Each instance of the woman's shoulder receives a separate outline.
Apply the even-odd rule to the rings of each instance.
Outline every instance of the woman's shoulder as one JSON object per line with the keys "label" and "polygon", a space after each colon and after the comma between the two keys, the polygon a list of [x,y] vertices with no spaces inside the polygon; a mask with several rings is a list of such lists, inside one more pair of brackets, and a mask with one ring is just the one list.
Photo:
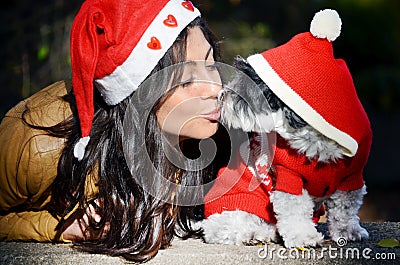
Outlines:
{"label": "woman's shoulder", "polygon": [[41,130],[30,127],[22,120],[23,112],[26,122],[40,126],[49,126],[54,125],[62,121],[71,114],[69,103],[61,98],[68,93],[68,83],[64,82],[57,82],[43,89],[21,102],[10,110],[3,119],[0,125],[0,183],[6,183],[3,188],[4,192],[0,195],[0,210],[6,210],[24,202],[29,197],[32,203],[39,201],[41,197],[46,191],[54,179],[57,173],[57,163],[66,139],[49,136]]}
{"label": "woman's shoulder", "polygon": [[39,126],[52,126],[64,120],[73,113],[72,112],[69,103],[64,100],[63,97],[70,92],[71,88],[70,82],[66,81],[60,81],[50,85],[34,94],[28,98],[20,102],[7,113],[4,117],[21,118],[23,114],[26,121],[31,124]]}

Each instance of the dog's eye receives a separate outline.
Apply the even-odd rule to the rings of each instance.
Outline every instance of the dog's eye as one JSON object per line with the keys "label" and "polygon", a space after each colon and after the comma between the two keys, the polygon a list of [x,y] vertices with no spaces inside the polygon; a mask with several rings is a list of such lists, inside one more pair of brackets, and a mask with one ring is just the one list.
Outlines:
{"label": "dog's eye", "polygon": [[218,94],[218,95],[217,99],[220,104],[224,101],[226,91],[223,89],[221,89]]}

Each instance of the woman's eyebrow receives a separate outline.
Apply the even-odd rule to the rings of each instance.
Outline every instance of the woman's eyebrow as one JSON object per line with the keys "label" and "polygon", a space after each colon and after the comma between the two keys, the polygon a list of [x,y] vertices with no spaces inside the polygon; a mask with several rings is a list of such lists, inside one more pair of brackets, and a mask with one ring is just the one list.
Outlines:
{"label": "woman's eyebrow", "polygon": [[212,48],[211,45],[207,52],[205,58],[206,61],[208,57],[209,56],[211,51],[212,51]]}

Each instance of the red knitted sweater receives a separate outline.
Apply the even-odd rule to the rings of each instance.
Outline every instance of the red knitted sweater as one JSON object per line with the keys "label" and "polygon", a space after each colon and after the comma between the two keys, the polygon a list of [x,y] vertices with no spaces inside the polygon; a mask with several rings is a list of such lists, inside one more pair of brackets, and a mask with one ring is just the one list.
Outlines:
{"label": "red knitted sweater", "polygon": [[205,216],[206,218],[215,213],[221,213],[224,211],[231,211],[240,210],[254,214],[272,223],[276,223],[271,202],[270,204],[269,194],[271,191],[271,185],[266,185],[258,180],[244,163],[239,154],[236,164],[233,168],[225,167],[221,168],[214,184],[210,190],[206,195],[204,199],[205,205]]}
{"label": "red knitted sweater", "polygon": [[359,144],[359,148],[357,154],[353,157],[346,157],[335,162],[327,163],[318,162],[315,160],[309,160],[304,156],[300,155],[294,150],[289,147],[287,142],[282,137],[277,137],[276,149],[273,163],[276,168],[276,177],[275,190],[281,191],[297,195],[302,194],[302,188],[306,189],[310,195],[317,197],[322,197],[329,196],[338,189],[344,191],[348,191],[360,189],[364,185],[363,176],[362,177],[364,167],[367,161],[372,140],[372,133],[368,133]]}
{"label": "red knitted sweater", "polygon": [[[276,168],[276,181],[274,184],[274,189],[296,195],[302,194],[302,188],[306,189],[310,194],[316,197],[324,197],[330,195],[338,189],[346,191],[360,189],[364,184],[362,173],[368,157],[372,140],[372,134],[369,130],[359,144],[359,148],[357,154],[353,157],[347,157],[336,162],[324,163],[309,159],[302,155],[298,154],[296,150],[290,148],[286,140],[281,137],[277,136],[275,155],[273,160],[273,164]],[[273,211],[272,205],[269,199],[269,194],[272,189],[271,185],[266,185],[262,183],[258,185],[254,185],[255,177],[238,154],[238,160],[232,168],[225,167],[220,170],[216,181],[211,189],[205,197],[205,216],[207,217],[215,213],[220,213],[224,211],[242,210],[256,215],[272,223],[276,222]],[[324,213],[317,211],[314,221],[318,220],[318,216]]]}

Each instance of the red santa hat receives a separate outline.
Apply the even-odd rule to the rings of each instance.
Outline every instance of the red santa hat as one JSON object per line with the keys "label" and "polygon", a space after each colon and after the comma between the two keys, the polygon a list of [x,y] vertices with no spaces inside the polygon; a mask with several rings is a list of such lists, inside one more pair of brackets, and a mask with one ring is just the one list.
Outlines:
{"label": "red santa hat", "polygon": [[87,0],[83,4],[74,21],[71,32],[72,83],[76,101],[81,131],[81,138],[74,148],[74,155],[79,161],[83,158],[85,150],[90,138],[90,134],[94,112],[93,96],[94,82],[107,105],[116,105],[135,91],[150,73],[174,42],[183,29],[200,14],[190,1],[176,0]]}
{"label": "red santa hat", "polygon": [[287,43],[259,54],[252,55],[247,60],[260,77],[281,100],[305,121],[322,134],[335,141],[347,150],[345,155],[352,157],[356,154],[360,141],[368,128],[362,128],[361,124],[370,124],[362,121],[369,121],[357,96],[352,77],[344,60],[334,58],[332,43],[341,33],[341,20],[336,10],[326,9],[315,14],[310,27],[310,32],[301,33],[295,36]]}

